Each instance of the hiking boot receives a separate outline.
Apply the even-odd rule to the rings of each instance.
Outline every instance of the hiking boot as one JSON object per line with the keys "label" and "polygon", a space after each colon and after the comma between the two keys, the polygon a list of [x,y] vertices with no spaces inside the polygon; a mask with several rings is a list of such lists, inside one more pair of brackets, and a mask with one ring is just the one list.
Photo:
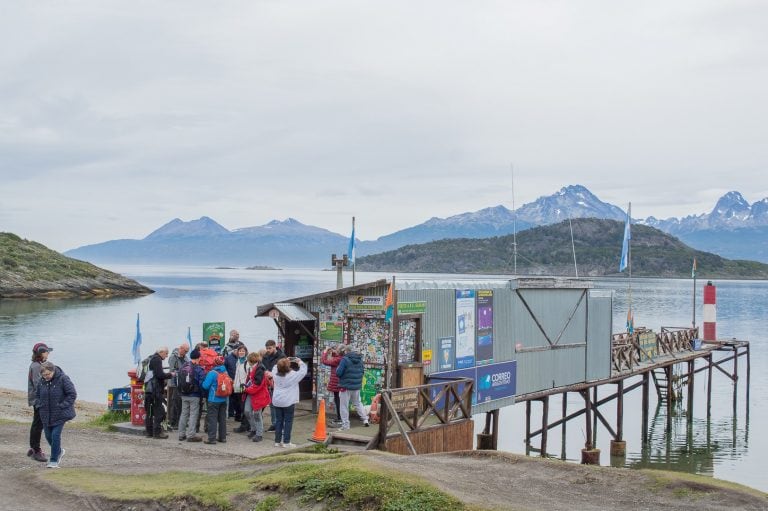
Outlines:
{"label": "hiking boot", "polygon": [[36,452],[35,449],[31,448],[29,448],[27,452],[27,456],[30,457],[32,457],[35,452]]}
{"label": "hiking boot", "polygon": [[257,434],[253,431],[249,431],[251,432],[248,432],[247,436],[250,440],[251,439]]}
{"label": "hiking boot", "polygon": [[268,432],[272,432],[276,429],[274,425],[270,426],[267,430]]}
{"label": "hiking boot", "polygon": [[202,437],[195,435],[187,438],[187,442],[200,442],[202,441]]}
{"label": "hiking boot", "polygon": [[256,435],[254,435],[252,439],[253,442],[260,442],[264,439],[260,436]]}
{"label": "hiking boot", "polygon": [[218,439],[217,441],[220,443],[226,443],[227,440],[225,439]]}
{"label": "hiking boot", "polygon": [[153,433],[149,431],[145,431],[144,434],[144,436],[149,438],[153,437]]}
{"label": "hiking boot", "polygon": [[165,439],[169,438],[169,435],[166,433],[161,431],[161,432],[154,434],[153,438],[158,439]]}
{"label": "hiking boot", "polygon": [[240,426],[234,429],[233,428],[233,432],[238,433],[247,432],[248,430],[247,428]]}
{"label": "hiking boot", "polygon": [[186,441],[187,439],[187,437],[185,436],[180,436],[178,439],[178,441]]}
{"label": "hiking boot", "polygon": [[216,440],[207,439],[202,442],[209,445],[214,445],[216,444]]}
{"label": "hiking boot", "polygon": [[41,451],[43,450],[38,450],[33,453],[31,457],[35,460],[41,462],[47,462],[48,460],[47,456]]}

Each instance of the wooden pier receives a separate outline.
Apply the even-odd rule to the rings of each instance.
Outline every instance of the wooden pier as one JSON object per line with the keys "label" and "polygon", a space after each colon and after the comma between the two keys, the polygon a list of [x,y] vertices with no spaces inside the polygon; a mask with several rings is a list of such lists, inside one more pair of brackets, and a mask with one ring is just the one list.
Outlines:
{"label": "wooden pier", "polygon": [[[526,426],[525,441],[531,450],[547,456],[548,431],[561,425],[565,442],[565,423],[584,415],[586,443],[582,451],[582,463],[599,464],[600,450],[596,448],[596,428],[598,420],[611,435],[611,456],[624,456],[626,451],[623,429],[624,416],[624,398],[627,393],[639,388],[642,393],[642,444],[648,443],[651,381],[656,391],[658,403],[667,407],[666,432],[672,429],[672,405],[677,401],[687,397],[687,420],[692,420],[695,374],[707,371],[707,418],[711,415],[713,373],[717,370],[736,384],[739,379],[739,357],[746,357],[747,401],[749,403],[750,355],[750,342],[733,339],[703,342],[699,345],[697,329],[663,327],[658,334],[641,328],[632,334],[616,334],[612,340],[612,369],[610,377],[516,396],[515,403],[526,403]],[[488,448],[496,448],[499,430],[498,409],[487,413],[483,444]],[[550,421],[550,397],[562,394],[562,409],[560,418]],[[583,408],[567,414],[567,398],[569,393],[578,393],[584,401]],[[535,401],[541,403],[541,426],[532,431],[532,405]],[[616,400],[616,414],[614,422],[599,410],[604,404]],[[609,396],[598,398],[598,388],[606,385],[616,385]],[[538,449],[531,446],[534,437],[540,437]],[[703,360],[706,364],[696,367],[697,360]],[[736,410],[736,391],[732,403]]]}

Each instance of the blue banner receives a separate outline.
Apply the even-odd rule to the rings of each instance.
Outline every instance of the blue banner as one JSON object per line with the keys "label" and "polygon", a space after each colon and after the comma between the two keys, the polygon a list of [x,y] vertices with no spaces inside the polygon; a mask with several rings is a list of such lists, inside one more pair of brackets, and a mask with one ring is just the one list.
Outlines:
{"label": "blue banner", "polygon": [[476,403],[483,403],[514,396],[516,392],[516,361],[506,362],[477,367],[476,388]]}

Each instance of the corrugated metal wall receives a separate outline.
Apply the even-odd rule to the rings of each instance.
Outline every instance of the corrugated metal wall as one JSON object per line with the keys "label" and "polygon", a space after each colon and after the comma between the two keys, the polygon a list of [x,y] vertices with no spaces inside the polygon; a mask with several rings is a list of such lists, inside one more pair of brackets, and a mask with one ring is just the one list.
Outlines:
{"label": "corrugated metal wall", "polygon": [[611,338],[613,330],[612,321],[613,293],[609,290],[602,290],[590,289],[589,293],[588,312],[588,334],[586,380],[591,381],[609,377],[611,373]]}

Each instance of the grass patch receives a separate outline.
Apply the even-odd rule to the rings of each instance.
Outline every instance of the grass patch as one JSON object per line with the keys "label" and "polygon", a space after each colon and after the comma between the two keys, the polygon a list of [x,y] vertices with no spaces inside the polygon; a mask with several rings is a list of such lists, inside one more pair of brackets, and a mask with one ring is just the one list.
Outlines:
{"label": "grass patch", "polygon": [[85,469],[64,469],[46,473],[45,477],[62,486],[74,488],[116,500],[126,501],[151,500],[170,501],[190,496],[204,505],[217,506],[222,509],[231,509],[230,499],[236,495],[246,493],[253,487],[254,476],[238,472],[230,472],[218,475],[202,475],[197,473],[176,471],[159,474],[118,475]]}
{"label": "grass patch", "polygon": [[282,502],[279,497],[275,496],[269,496],[258,503],[253,509],[253,511],[274,511],[278,510]]}
{"label": "grass patch", "polygon": [[117,423],[126,422],[130,420],[130,411],[118,411],[110,410],[97,417],[91,419],[82,425],[86,427],[103,428],[110,431],[114,430],[113,425]]}
{"label": "grass patch", "polygon": [[648,489],[656,493],[663,491],[671,491],[674,496],[681,498],[700,498],[711,492],[723,490],[728,490],[761,498],[768,500],[768,493],[740,484],[715,478],[681,472],[668,471],[655,469],[640,469],[650,480]]}
{"label": "grass patch", "polygon": [[329,447],[323,444],[317,444],[292,451],[289,453],[282,453],[269,455],[245,462],[245,464],[254,464],[258,465],[267,464],[273,464],[281,462],[295,463],[296,462],[308,462],[339,458],[348,455],[344,453],[341,453],[338,449]]}
{"label": "grass patch", "polygon": [[256,477],[258,488],[265,490],[278,490],[299,495],[302,502],[323,502],[331,509],[359,509],[389,511],[462,511],[467,509],[463,503],[426,483],[417,481],[412,477],[406,478],[368,466],[358,456],[347,456],[330,463],[315,464],[305,463],[292,464]]}

